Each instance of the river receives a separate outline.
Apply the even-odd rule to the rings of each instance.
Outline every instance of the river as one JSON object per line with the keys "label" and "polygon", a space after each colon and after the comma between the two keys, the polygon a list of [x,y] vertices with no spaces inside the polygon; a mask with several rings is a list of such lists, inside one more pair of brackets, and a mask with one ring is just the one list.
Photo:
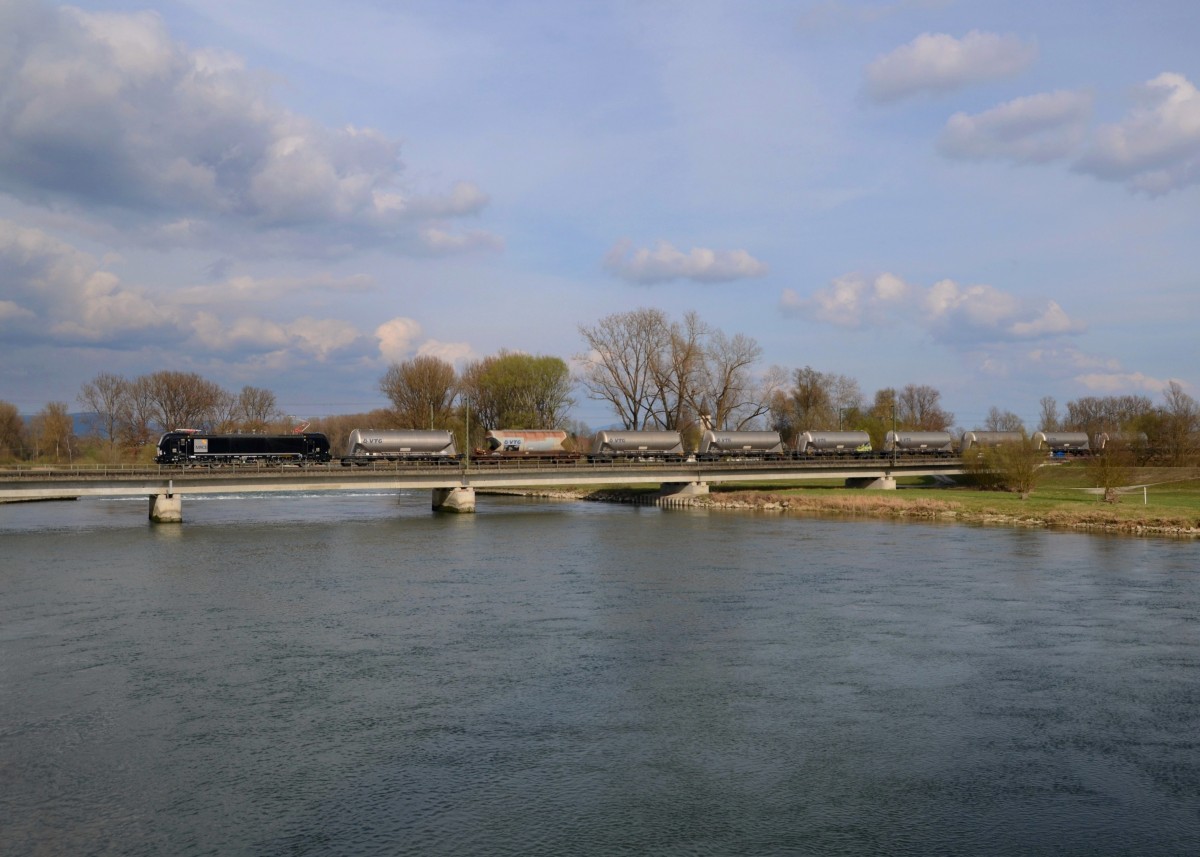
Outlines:
{"label": "river", "polygon": [[477,515],[431,514],[427,492],[383,494],[185,498],[183,525],[150,525],[144,499],[0,506],[0,850],[11,854],[331,855],[1200,854],[1200,549],[1196,542],[1005,529],[480,497]]}

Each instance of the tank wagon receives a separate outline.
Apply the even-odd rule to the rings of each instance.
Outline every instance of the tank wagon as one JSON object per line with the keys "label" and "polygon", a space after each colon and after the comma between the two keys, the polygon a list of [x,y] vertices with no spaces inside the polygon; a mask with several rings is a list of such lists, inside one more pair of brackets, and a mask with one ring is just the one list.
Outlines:
{"label": "tank wagon", "polygon": [[254,434],[212,434],[190,431],[171,431],[162,435],[158,443],[155,461],[159,464],[235,464],[322,463],[331,460],[330,445],[327,435],[320,433],[298,433],[276,435]]}
{"label": "tank wagon", "polygon": [[486,449],[478,451],[480,455],[496,458],[533,457],[547,459],[571,459],[578,458],[578,454],[566,449],[567,432],[559,430],[514,430],[489,430],[485,436]]}
{"label": "tank wagon", "polygon": [[683,461],[684,453],[681,434],[677,431],[601,431],[596,434],[589,461],[604,462],[616,459],[629,460],[641,460],[650,459],[666,461]]}
{"label": "tank wagon", "polygon": [[1020,432],[1010,431],[967,431],[962,436],[960,446],[961,452],[965,453],[972,449],[993,448],[1008,443],[1020,443],[1025,436]]}
{"label": "tank wagon", "polygon": [[785,449],[779,432],[766,431],[719,431],[707,430],[702,434],[697,452],[697,459],[703,461],[712,461],[731,458],[779,459],[785,457]]}
{"label": "tank wagon", "polygon": [[1039,431],[1033,435],[1035,447],[1040,450],[1046,450],[1055,456],[1077,455],[1089,453],[1091,449],[1087,432],[1043,432]]}
{"label": "tank wagon", "polygon": [[902,455],[950,456],[954,454],[953,438],[948,432],[915,431],[889,431],[885,437],[884,452]]}
{"label": "tank wagon", "polygon": [[1100,451],[1114,449],[1121,449],[1144,450],[1148,444],[1148,435],[1144,432],[1098,432],[1092,439],[1092,451]]}
{"label": "tank wagon", "polygon": [[797,439],[795,451],[798,456],[806,457],[823,456],[857,456],[870,454],[872,450],[870,435],[865,431],[817,431],[812,430],[801,433]]}
{"label": "tank wagon", "polygon": [[353,429],[349,436],[346,455],[341,459],[342,466],[363,465],[378,461],[406,461],[436,463],[456,462],[459,458],[454,439],[450,431],[432,430],[393,430]]}

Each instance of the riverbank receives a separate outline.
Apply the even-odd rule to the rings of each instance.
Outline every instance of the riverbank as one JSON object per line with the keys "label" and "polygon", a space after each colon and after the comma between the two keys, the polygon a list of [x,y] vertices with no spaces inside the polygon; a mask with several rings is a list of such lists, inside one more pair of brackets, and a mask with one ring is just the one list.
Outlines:
{"label": "riverbank", "polygon": [[949,522],[979,525],[1055,529],[1089,532],[1200,538],[1200,473],[1193,469],[1168,473],[1158,470],[1140,472],[1138,482],[1128,487],[1121,503],[1103,503],[1076,468],[1063,467],[1028,499],[1022,500],[1018,495],[959,486],[941,487],[913,484],[893,493],[829,487],[807,488],[765,487],[754,490],[725,490],[715,486],[708,495],[663,498],[651,488],[562,489],[495,492],[553,499],[728,510],[877,519]]}

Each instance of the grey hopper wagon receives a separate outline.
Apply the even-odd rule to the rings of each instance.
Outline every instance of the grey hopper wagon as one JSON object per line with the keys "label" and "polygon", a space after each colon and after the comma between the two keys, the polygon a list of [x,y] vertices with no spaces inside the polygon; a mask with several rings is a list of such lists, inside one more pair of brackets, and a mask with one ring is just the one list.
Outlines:
{"label": "grey hopper wagon", "polygon": [[644,459],[678,461],[683,459],[684,453],[681,434],[676,431],[610,431],[606,430],[597,432],[589,458],[594,461],[610,461],[615,459],[634,460]]}
{"label": "grey hopper wagon", "polygon": [[785,451],[779,432],[761,431],[720,431],[706,430],[701,437],[697,457],[702,460],[718,460],[724,458],[783,458]]}
{"label": "grey hopper wagon", "polygon": [[889,431],[885,437],[884,452],[905,455],[949,456],[954,454],[953,438],[948,432],[928,431]]}
{"label": "grey hopper wagon", "polygon": [[1039,431],[1033,435],[1035,447],[1040,450],[1045,450],[1056,456],[1082,454],[1090,452],[1090,445],[1089,438],[1086,432],[1045,432]]}
{"label": "grey hopper wagon", "polygon": [[797,439],[796,454],[803,456],[855,456],[869,454],[872,450],[870,435],[865,431],[821,431],[812,430],[801,433]]}
{"label": "grey hopper wagon", "polygon": [[340,460],[344,466],[369,464],[378,461],[405,461],[435,463],[457,462],[458,454],[453,436],[449,431],[427,430],[393,430],[353,429],[349,436],[346,455]]}

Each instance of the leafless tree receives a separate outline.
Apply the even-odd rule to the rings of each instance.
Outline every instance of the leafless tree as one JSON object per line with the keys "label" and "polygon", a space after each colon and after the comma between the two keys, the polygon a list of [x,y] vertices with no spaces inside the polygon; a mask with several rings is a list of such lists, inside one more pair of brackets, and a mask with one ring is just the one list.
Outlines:
{"label": "leafless tree", "polygon": [[50,402],[34,417],[31,428],[38,447],[39,454],[44,451],[47,455],[53,450],[55,462],[59,462],[64,453],[69,461],[73,460],[73,449],[74,431],[73,422],[65,402]]}
{"label": "leafless tree", "polygon": [[438,426],[448,429],[453,421],[452,408],[458,385],[458,378],[453,366],[442,359],[429,355],[421,355],[405,361],[391,364],[380,381],[380,389],[392,403],[396,427],[417,429]]}
{"label": "leafless tree", "polygon": [[223,392],[220,386],[195,373],[191,373],[163,370],[144,377],[149,408],[154,421],[165,430],[187,427],[208,429],[216,422]]}
{"label": "leafless tree", "polygon": [[275,394],[267,389],[250,386],[244,386],[238,396],[236,403],[236,415],[242,429],[254,432],[262,432],[267,430],[270,424],[280,417]]}
{"label": "leafless tree", "polygon": [[1182,385],[1175,381],[1170,381],[1163,391],[1164,405],[1162,412],[1161,444],[1169,462],[1176,467],[1185,463],[1195,451],[1193,447],[1196,433],[1200,430],[1200,406],[1194,398],[1184,391]]}
{"label": "leafless tree", "polygon": [[6,401],[0,401],[0,457],[13,459],[24,452],[25,425],[16,406]]}
{"label": "leafless tree", "polygon": [[1058,405],[1056,399],[1050,396],[1045,396],[1040,399],[1040,410],[1039,430],[1044,432],[1059,431],[1061,423],[1058,412]]}
{"label": "leafless tree", "polygon": [[102,432],[110,450],[116,445],[119,438],[127,433],[130,411],[129,382],[122,376],[110,373],[103,372],[96,375],[93,380],[82,385],[77,401],[92,412],[94,428]]}
{"label": "leafless tree", "polygon": [[925,431],[945,431],[954,421],[953,414],[942,409],[940,405],[940,392],[931,386],[908,384],[899,394],[896,404],[898,421],[904,428]]}
{"label": "leafless tree", "polygon": [[128,383],[128,423],[125,429],[126,433],[125,440],[129,446],[138,446],[144,444],[152,439],[152,429],[155,419],[155,409],[152,386],[148,376],[141,376]]}
{"label": "leafless tree", "polygon": [[701,391],[710,406],[713,425],[719,428],[742,429],[769,410],[770,393],[761,388],[759,379],[753,375],[752,368],[761,356],[762,349],[753,338],[740,334],[728,336],[718,329],[710,333],[704,355]]}
{"label": "leafless tree", "polygon": [[1084,397],[1067,403],[1067,414],[1062,424],[1062,430],[1087,432],[1091,437],[1100,432],[1113,433],[1126,430],[1137,430],[1142,421],[1154,413],[1154,404],[1147,396],[1133,395],[1122,396]]}
{"label": "leafless tree", "polygon": [[654,415],[654,422],[664,429],[682,429],[696,417],[703,408],[703,392],[701,388],[704,382],[706,354],[705,340],[712,332],[695,312],[687,312],[682,323],[671,323],[664,341],[662,350],[655,354],[651,362],[652,395],[649,407]]}
{"label": "leafless tree", "polygon": [[1015,413],[992,406],[989,410],[984,426],[984,430],[989,431],[1014,432],[1025,432],[1025,427],[1022,419]]}
{"label": "leafless tree", "polygon": [[655,422],[653,404],[657,391],[654,376],[655,368],[669,340],[670,328],[666,315],[659,309],[643,308],[607,316],[592,326],[580,325],[579,331],[589,350],[575,358],[581,366],[580,379],[589,397],[610,403],[627,430],[639,430]]}

